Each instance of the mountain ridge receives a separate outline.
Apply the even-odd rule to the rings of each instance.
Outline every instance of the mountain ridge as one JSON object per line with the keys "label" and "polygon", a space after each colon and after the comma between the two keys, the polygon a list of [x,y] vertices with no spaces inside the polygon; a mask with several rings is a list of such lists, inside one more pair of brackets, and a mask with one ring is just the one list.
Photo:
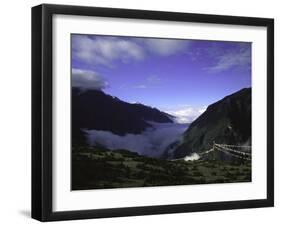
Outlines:
{"label": "mountain ridge", "polygon": [[123,136],[128,133],[133,134],[138,134],[150,127],[152,127],[148,121],[163,123],[174,123],[170,115],[155,108],[141,104],[133,104],[123,101],[116,97],[107,94],[100,90],[88,90],[82,91],[77,88],[72,88],[72,136],[73,144],[85,143],[85,135],[81,129],[96,130],[102,130],[109,131],[115,134]]}
{"label": "mountain ridge", "polygon": [[251,88],[245,88],[227,96],[216,102],[208,106],[205,112],[199,116],[196,120],[192,122],[188,129],[184,132],[183,141],[175,150],[172,157],[175,158],[182,158],[194,152],[200,153],[209,149],[212,147],[213,142],[233,144],[251,144]]}

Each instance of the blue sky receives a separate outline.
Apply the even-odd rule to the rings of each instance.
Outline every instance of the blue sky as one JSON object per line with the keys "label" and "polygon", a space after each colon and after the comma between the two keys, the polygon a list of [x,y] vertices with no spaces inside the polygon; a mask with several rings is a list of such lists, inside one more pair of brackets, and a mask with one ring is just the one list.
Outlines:
{"label": "blue sky", "polygon": [[122,100],[132,103],[139,102],[176,115],[180,122],[190,122],[205,110],[208,105],[234,92],[246,87],[251,87],[251,43],[195,40],[162,39],[156,38],[144,38],[92,35],[76,35],[72,34],[72,82],[73,86],[85,89],[99,89]]}

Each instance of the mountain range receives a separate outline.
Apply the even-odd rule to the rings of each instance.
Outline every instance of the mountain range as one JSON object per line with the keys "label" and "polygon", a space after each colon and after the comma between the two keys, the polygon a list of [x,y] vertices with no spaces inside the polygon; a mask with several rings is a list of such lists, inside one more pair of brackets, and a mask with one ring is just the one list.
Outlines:
{"label": "mountain range", "polygon": [[117,98],[104,93],[103,91],[97,90],[86,90],[84,91],[77,88],[72,88],[72,138],[73,144],[85,144],[85,135],[81,129],[109,131],[117,135],[123,136],[127,134],[140,134],[152,125],[148,121],[160,123],[173,123],[172,116],[155,108],[149,107],[139,103],[133,104],[125,102]]}
{"label": "mountain range", "polygon": [[[150,128],[153,129],[151,122],[162,123],[174,123],[173,116],[152,107],[146,106],[142,104],[133,104],[125,102],[117,98],[104,93],[103,91],[95,90],[81,90],[77,88],[72,88],[72,145],[87,145],[86,136],[82,129],[90,130],[107,131],[119,136],[124,136],[127,134],[140,134]],[[212,146],[213,142],[231,144],[251,144],[251,88],[245,88],[222,99],[208,106],[207,110],[194,121],[183,134],[181,142],[174,142],[169,145],[169,152],[163,153],[162,158],[181,158],[195,152],[199,153],[209,149]]]}

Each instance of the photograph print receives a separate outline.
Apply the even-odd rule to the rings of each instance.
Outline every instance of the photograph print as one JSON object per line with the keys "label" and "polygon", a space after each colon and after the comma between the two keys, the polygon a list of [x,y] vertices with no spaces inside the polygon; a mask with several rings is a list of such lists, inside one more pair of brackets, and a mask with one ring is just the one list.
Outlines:
{"label": "photograph print", "polygon": [[252,119],[251,102],[251,53],[252,47],[250,42],[240,42],[205,40],[172,39],[153,37],[135,37],[86,34],[71,34],[71,123],[72,127],[71,190],[105,189],[141,187],[251,182],[252,169],[251,164],[251,123]]}

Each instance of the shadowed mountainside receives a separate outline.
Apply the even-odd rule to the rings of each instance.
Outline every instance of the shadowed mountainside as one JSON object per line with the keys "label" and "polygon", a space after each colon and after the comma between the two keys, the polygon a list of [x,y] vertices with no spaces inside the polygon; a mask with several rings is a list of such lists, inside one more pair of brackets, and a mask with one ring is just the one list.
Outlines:
{"label": "shadowed mountainside", "polygon": [[182,158],[194,152],[200,152],[205,151],[211,148],[214,142],[218,143],[233,144],[251,144],[251,88],[245,88],[231,95],[227,96],[221,100],[207,107],[207,110],[192,123],[184,134],[183,142],[174,150],[172,158]]}
{"label": "shadowed mountainside", "polygon": [[90,90],[82,91],[77,88],[72,88],[72,137],[73,145],[80,144],[85,144],[85,137],[81,129],[98,130],[110,131],[115,134],[123,136],[128,133],[133,134],[138,134],[142,132],[146,129],[152,126],[146,121],[151,121],[161,123],[172,123],[172,116],[158,110],[158,109],[140,104],[132,104],[122,101],[119,99],[106,94],[102,91],[96,90]]}

